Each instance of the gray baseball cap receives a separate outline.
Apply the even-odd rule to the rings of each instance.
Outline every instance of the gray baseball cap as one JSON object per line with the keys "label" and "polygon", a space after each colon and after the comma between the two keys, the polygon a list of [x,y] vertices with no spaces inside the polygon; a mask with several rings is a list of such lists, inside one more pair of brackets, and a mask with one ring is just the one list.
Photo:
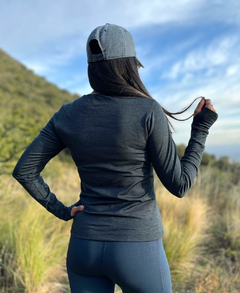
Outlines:
{"label": "gray baseball cap", "polygon": [[[93,30],[88,38],[86,47],[87,51],[87,59],[88,63],[93,62],[97,62],[103,60],[108,60],[121,58],[128,57],[136,57],[135,44],[132,36],[129,31],[122,27],[112,24],[107,23],[107,24],[98,27]],[[96,53],[91,50],[91,41],[96,40],[101,51]],[[137,58],[140,67],[144,67],[143,66]]]}

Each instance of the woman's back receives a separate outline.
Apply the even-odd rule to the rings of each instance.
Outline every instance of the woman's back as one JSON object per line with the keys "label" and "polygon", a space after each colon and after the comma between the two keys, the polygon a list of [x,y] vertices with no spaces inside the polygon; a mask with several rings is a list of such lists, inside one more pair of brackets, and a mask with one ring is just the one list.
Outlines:
{"label": "woman's back", "polygon": [[[78,213],[74,218],[72,233],[77,236],[88,239],[120,241],[143,241],[159,239],[162,233],[161,217],[155,199],[153,179],[153,169],[149,156],[147,143],[152,121],[152,111],[154,100],[148,98],[130,97],[112,97],[99,94],[90,94],[82,97],[64,106],[56,113],[52,119],[57,135],[70,150],[74,161],[77,167],[81,181],[81,199],[80,203],[84,206],[84,210]],[[45,127],[43,134],[49,126]]]}
{"label": "woman's back", "polygon": [[177,155],[176,147],[171,135],[166,117],[160,105],[153,99],[141,97],[112,97],[100,94],[90,94],[76,100],[62,107],[52,118],[40,134],[39,139],[45,140],[51,138],[48,142],[48,148],[54,148],[54,141],[59,140],[59,144],[70,149],[74,161],[78,169],[81,181],[81,191],[79,204],[83,205],[84,209],[75,215],[71,231],[74,236],[85,239],[92,239],[106,241],[153,241],[161,238],[163,231],[160,212],[155,199],[153,176],[153,165],[159,178],[168,190],[178,197],[184,196],[193,182],[200,164],[208,129],[216,118],[214,112],[206,108],[197,115],[192,125],[192,135],[184,156],[180,162]]}

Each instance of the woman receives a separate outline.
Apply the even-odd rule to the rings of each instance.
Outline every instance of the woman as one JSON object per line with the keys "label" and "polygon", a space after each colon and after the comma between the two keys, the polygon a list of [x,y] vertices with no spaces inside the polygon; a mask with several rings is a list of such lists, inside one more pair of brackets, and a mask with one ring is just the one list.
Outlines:
{"label": "woman", "polygon": [[[180,198],[184,196],[192,185],[201,161],[208,130],[218,117],[209,100],[202,99],[195,110],[190,139],[183,158],[179,160],[166,115],[173,116],[151,97],[141,81],[138,72],[141,63],[137,60],[133,38],[127,30],[119,26],[107,24],[95,29],[90,35],[87,42],[88,70],[89,81],[95,91],[63,106],[50,120],[38,136],[25,151],[15,168],[13,175],[33,197],[49,211],[59,218],[67,221],[73,218],[73,222],[67,256],[67,269],[72,293],[94,292],[99,293],[113,293],[115,284],[119,285],[125,293],[143,293],[172,292],[170,271],[162,243],[163,230],[160,212],[156,202],[153,177],[153,166],[162,183],[171,193]],[[81,189],[80,200],[71,207],[64,206],[51,191],[40,175],[47,162],[65,148],[69,147],[81,179]]]}

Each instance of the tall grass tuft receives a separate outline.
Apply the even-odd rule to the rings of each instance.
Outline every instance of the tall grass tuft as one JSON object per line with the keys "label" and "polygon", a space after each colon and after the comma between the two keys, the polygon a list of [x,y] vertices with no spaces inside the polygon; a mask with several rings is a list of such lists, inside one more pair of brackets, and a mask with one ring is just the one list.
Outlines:
{"label": "tall grass tuft", "polygon": [[[13,179],[8,176],[2,176],[0,184],[3,187],[1,195],[0,218],[0,267],[2,274],[2,283],[0,280],[0,288],[9,292],[26,292],[30,293],[45,292],[63,292],[64,288],[68,291],[67,278],[65,270],[64,272],[66,255],[70,232],[71,221],[67,223],[58,219],[48,212],[26,193]],[[58,168],[63,166],[55,162]],[[54,178],[47,178],[47,181],[54,180]],[[69,198],[68,203],[74,199]],[[72,193],[69,197],[73,197],[73,189]],[[66,189],[64,194],[66,197]]]}
{"label": "tall grass tuft", "polygon": [[223,256],[230,260],[238,266],[240,262],[240,196],[239,198],[240,190],[240,181],[235,184],[231,184],[231,173],[223,172],[208,167],[201,171],[198,177],[198,179],[194,188],[199,190],[202,185],[202,197],[206,199],[211,212],[210,219],[211,224],[206,231],[210,235],[209,240],[205,245],[205,251],[216,257],[222,257]]}
{"label": "tall grass tuft", "polygon": [[172,195],[158,183],[155,188],[157,201],[162,217],[164,230],[163,239],[164,248],[168,259],[172,277],[172,281],[174,284],[179,283],[183,284],[186,282],[194,267],[196,262],[202,253],[202,249],[200,245],[206,237],[205,230],[208,224],[206,220],[207,214],[207,206],[203,199],[200,198],[198,192],[191,196],[187,196],[183,199],[176,198]]}
{"label": "tall grass tuft", "polygon": [[[58,269],[58,266],[64,262],[64,258],[66,254],[67,244],[69,236],[69,226],[56,219],[45,211],[33,201],[27,207],[25,212],[21,218],[18,226],[13,233],[16,241],[17,264],[20,269],[19,279],[28,292],[36,292],[43,282],[50,278],[49,270],[54,268]],[[58,279],[58,275],[56,274],[55,278]]]}

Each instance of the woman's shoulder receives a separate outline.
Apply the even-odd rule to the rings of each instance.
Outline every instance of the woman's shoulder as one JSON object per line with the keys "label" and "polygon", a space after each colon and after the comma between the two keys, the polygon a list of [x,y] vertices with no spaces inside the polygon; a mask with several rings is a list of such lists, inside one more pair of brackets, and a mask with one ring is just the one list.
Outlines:
{"label": "woman's shoulder", "polygon": [[76,99],[72,101],[62,105],[59,111],[61,112],[65,112],[69,113],[70,112],[71,114],[72,110],[73,110],[77,108],[86,101],[88,95],[84,95],[80,97],[79,97]]}

